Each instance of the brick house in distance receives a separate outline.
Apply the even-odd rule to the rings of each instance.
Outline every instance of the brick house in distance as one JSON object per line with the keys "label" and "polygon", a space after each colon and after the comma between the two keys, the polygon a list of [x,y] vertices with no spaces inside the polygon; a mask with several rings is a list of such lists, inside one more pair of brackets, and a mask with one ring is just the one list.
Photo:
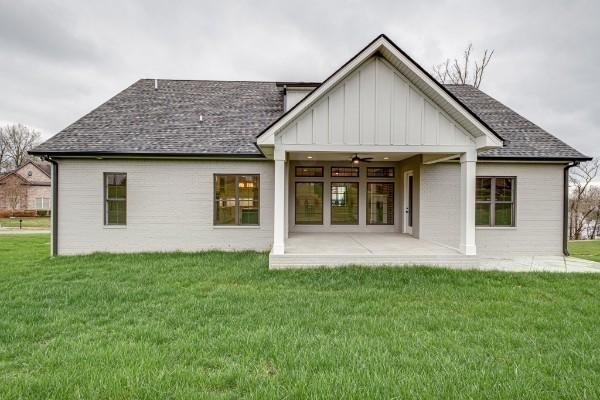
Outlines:
{"label": "brick house in distance", "polygon": [[51,206],[51,189],[50,164],[46,162],[40,162],[28,161],[16,169],[0,175],[0,211],[11,210],[50,210]]}

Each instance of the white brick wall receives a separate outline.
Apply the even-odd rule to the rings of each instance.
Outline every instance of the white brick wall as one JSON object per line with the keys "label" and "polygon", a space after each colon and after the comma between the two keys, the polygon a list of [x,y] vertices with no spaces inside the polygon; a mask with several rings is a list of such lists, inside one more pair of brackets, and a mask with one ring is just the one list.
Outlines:
{"label": "white brick wall", "polygon": [[[273,199],[273,166],[271,162],[261,161],[236,161],[98,160],[60,160],[59,165],[59,177],[58,248],[59,254],[75,254],[99,251],[123,252],[219,249],[248,249],[269,250],[273,237],[272,205]],[[260,174],[260,227],[213,227],[213,173]],[[103,222],[103,172],[126,172],[128,180],[127,227],[104,227]]]}
{"label": "white brick wall", "polygon": [[[477,176],[517,176],[516,226],[512,228],[476,228],[477,253],[481,256],[555,255],[562,254],[563,171],[564,165],[556,164],[512,163],[487,163],[479,162],[477,166]],[[434,241],[454,247],[459,245],[459,210],[460,166],[456,163],[442,163],[431,165],[424,165],[422,169],[421,202],[421,238]]]}

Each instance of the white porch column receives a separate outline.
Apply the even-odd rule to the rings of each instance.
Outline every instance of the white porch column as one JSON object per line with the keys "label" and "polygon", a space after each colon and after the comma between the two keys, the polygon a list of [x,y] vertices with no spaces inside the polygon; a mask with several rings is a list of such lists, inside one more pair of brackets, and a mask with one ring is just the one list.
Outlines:
{"label": "white porch column", "polygon": [[274,237],[272,250],[272,254],[284,254],[285,244],[285,197],[285,153],[275,148],[274,160],[275,158],[274,185],[274,203],[273,207],[274,211],[273,227],[274,233]]}
{"label": "white porch column", "polygon": [[477,156],[473,150],[462,154],[460,158],[461,172],[460,197],[460,251],[466,255],[476,255],[475,232],[475,209],[476,163]]}

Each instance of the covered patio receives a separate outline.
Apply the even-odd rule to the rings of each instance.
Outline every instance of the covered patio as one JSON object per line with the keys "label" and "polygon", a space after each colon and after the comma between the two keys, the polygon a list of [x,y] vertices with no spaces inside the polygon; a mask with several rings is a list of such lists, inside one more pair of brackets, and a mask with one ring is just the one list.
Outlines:
{"label": "covered patio", "polygon": [[464,267],[474,267],[478,265],[478,257],[461,254],[458,250],[425,240],[419,239],[407,234],[397,233],[358,232],[354,233],[310,233],[303,232],[299,233],[290,233],[285,243],[285,254],[270,254],[270,268],[308,267],[316,266],[366,265],[370,266],[385,265],[438,265]]}

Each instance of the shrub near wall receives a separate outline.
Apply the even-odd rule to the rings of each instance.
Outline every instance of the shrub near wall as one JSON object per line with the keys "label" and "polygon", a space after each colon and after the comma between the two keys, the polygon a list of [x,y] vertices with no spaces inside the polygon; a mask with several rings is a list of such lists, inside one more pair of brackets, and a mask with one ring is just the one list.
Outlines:
{"label": "shrub near wall", "polygon": [[[0,209],[0,218],[13,217],[28,217],[45,216],[49,216],[50,214],[49,210],[16,210],[4,209]],[[48,213],[44,215],[39,215],[39,211],[45,211]]]}

